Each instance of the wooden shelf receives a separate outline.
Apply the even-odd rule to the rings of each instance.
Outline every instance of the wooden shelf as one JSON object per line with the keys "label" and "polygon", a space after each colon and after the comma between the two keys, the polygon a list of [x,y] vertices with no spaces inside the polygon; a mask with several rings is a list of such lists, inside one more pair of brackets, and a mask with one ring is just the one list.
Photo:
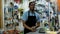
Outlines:
{"label": "wooden shelf", "polygon": [[2,5],[2,0],[0,0],[0,28],[3,28],[3,16]]}

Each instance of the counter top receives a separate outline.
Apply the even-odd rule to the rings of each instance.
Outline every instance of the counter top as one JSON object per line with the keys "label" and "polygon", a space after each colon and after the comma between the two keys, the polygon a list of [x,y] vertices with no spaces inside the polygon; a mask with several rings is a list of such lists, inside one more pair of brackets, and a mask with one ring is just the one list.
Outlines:
{"label": "counter top", "polygon": [[26,33],[29,34],[56,34],[58,32],[50,31],[46,31],[46,33],[44,33],[32,32]]}

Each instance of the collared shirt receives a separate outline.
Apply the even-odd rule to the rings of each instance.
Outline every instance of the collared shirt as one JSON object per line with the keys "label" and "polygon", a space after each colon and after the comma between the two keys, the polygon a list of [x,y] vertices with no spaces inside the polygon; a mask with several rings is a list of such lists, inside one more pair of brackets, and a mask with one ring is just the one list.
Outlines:
{"label": "collared shirt", "polygon": [[[35,15],[38,23],[39,21],[40,23],[40,15],[36,12],[32,13],[30,10],[30,16],[34,16]],[[22,20],[27,21],[28,17],[28,11],[26,12],[24,12],[22,18]]]}

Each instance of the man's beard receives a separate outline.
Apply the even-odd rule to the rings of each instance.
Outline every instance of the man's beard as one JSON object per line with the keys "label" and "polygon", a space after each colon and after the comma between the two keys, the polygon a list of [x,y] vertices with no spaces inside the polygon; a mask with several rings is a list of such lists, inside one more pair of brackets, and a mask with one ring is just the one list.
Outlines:
{"label": "man's beard", "polygon": [[29,9],[32,11],[34,11],[34,9]]}

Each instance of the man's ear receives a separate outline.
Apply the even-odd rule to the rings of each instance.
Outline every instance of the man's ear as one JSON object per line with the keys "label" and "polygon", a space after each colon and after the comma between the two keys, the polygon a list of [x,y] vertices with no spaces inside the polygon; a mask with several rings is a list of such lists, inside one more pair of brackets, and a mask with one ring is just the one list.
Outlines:
{"label": "man's ear", "polygon": [[27,6],[30,7],[30,6],[31,5]]}

